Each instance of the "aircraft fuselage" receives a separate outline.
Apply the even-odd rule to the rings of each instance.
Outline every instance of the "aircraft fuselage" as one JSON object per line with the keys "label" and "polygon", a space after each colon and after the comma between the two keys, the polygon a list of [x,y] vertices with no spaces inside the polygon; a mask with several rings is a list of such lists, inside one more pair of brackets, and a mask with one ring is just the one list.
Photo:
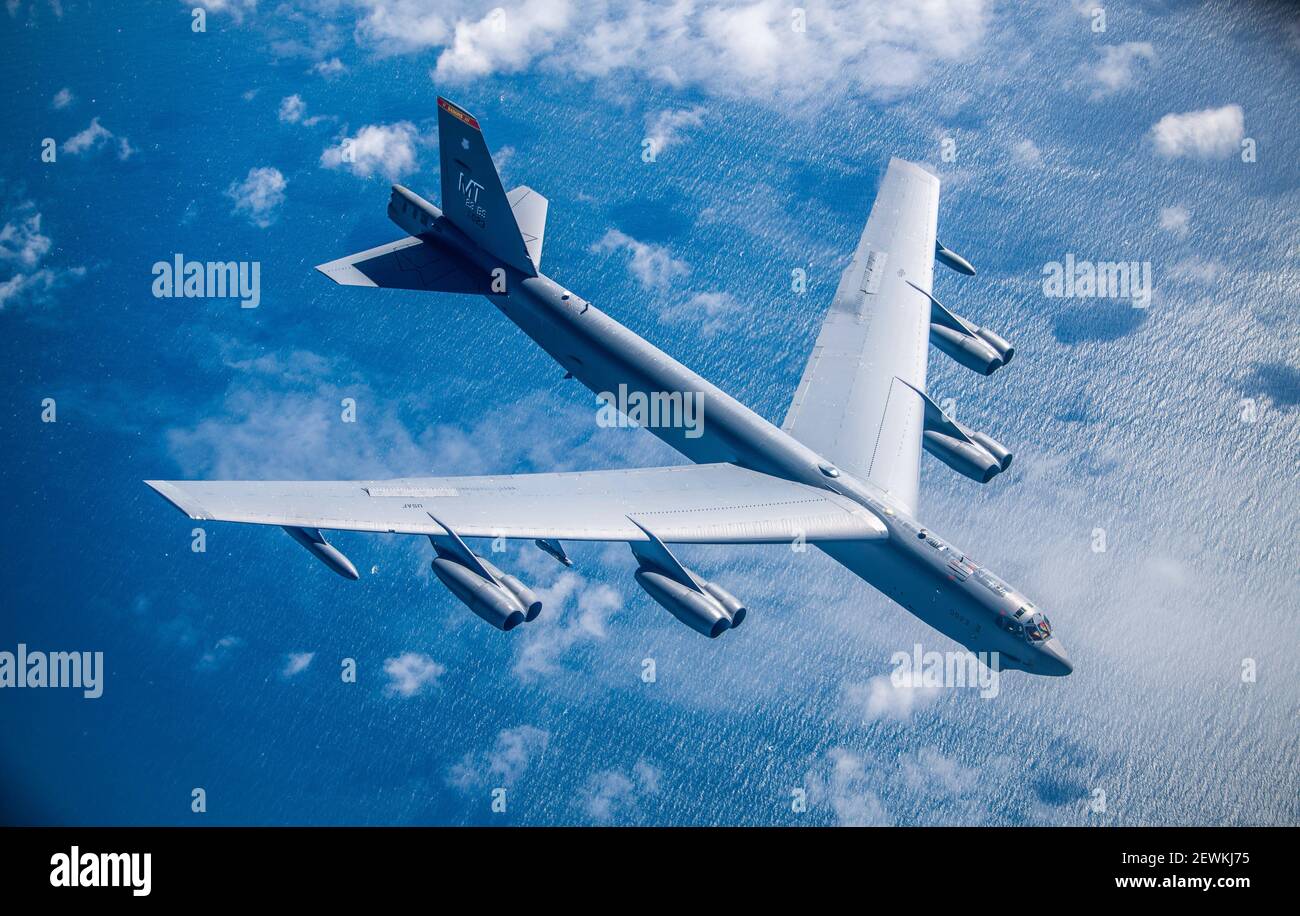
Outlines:
{"label": "aircraft fuselage", "polygon": [[[817,544],[825,553],[926,623],[976,653],[996,653],[999,666],[1052,675],[1068,674],[1072,667],[1057,639],[1041,638],[1032,643],[1018,622],[1035,614],[1034,606],[1015,590],[926,529],[886,493],[835,465],[580,297],[544,275],[527,276],[466,245],[454,245],[460,253],[505,282],[505,292],[486,297],[574,378],[594,393],[613,392],[624,386],[631,392],[692,394],[702,406],[702,431],[676,425],[646,426],[649,431],[695,463],[727,462],[845,496],[872,512],[889,531],[886,539]],[[420,225],[409,226],[390,209],[395,222],[437,244],[448,244],[459,233],[443,221],[436,240]]]}

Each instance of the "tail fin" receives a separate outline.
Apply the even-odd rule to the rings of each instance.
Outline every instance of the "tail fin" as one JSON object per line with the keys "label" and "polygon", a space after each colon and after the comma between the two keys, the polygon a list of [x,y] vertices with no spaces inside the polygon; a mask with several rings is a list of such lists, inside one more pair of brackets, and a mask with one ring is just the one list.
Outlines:
{"label": "tail fin", "polygon": [[[438,115],[443,215],[481,248],[492,256],[529,275],[536,275],[537,269],[492,160],[477,120],[454,103],[438,97]],[[540,241],[540,228],[530,226],[530,234]]]}

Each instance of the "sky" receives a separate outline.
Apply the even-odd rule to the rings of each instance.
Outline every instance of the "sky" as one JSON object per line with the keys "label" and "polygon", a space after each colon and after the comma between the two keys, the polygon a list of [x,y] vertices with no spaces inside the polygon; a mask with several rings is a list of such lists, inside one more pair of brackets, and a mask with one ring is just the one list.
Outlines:
{"label": "sky", "polygon": [[[103,651],[103,696],[67,689],[0,689],[0,822],[70,824],[1075,824],[1295,824],[1300,822],[1297,487],[1300,434],[1300,231],[1300,21],[1286,3],[1004,3],[971,0],[816,2],[437,3],[402,0],[219,0],[148,4],[9,0],[0,16],[0,379],[5,508],[0,650]],[[598,427],[595,402],[484,299],[334,286],[312,266],[401,237],[384,213],[393,181],[438,202],[436,102],[442,93],[479,118],[507,188],[526,183],[551,200],[542,269],[778,424],[891,155],[919,161],[942,178],[939,237],[980,268],[974,279],[939,271],[935,294],[957,312],[1013,341],[1015,363],[983,379],[932,350],[928,389],[963,421],[1014,448],[1013,467],[983,488],[924,458],[920,515],[927,525],[1033,596],[1069,649],[1076,671],[1062,680],[1007,674],[991,699],[965,687],[894,685],[893,653],[957,648],[814,549],[692,546],[678,555],[749,605],[745,626],[712,642],[680,625],[636,587],[626,545],[571,544],[568,570],[525,542],[492,559],[537,588],[546,606],[539,620],[503,635],[466,611],[431,575],[427,540],[340,532],[331,538],[363,573],[356,583],[332,575],[277,529],[189,522],[140,482],[158,478],[347,479],[670,465],[682,460],[643,430]],[[154,265],[177,258],[258,263],[260,299],[155,297]],[[1051,295],[1044,278],[1067,259],[1148,264],[1150,299]]]}

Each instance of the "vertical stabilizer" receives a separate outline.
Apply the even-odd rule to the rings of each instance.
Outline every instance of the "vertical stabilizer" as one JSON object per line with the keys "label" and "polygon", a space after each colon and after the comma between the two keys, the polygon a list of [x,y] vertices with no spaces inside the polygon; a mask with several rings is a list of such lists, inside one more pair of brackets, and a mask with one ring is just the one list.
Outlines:
{"label": "vertical stabilizer", "polygon": [[477,120],[454,103],[438,97],[438,115],[443,215],[480,247],[495,258],[529,275],[536,275],[537,270],[492,160]]}

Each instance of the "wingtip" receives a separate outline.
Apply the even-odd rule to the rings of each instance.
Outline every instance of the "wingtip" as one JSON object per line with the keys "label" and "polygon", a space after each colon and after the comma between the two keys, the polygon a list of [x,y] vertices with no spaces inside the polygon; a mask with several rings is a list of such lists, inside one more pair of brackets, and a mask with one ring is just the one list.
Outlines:
{"label": "wingtip", "polygon": [[185,495],[181,489],[176,486],[175,482],[158,480],[145,480],[143,482],[185,515],[194,520],[202,520],[209,519],[210,515],[197,503]]}

